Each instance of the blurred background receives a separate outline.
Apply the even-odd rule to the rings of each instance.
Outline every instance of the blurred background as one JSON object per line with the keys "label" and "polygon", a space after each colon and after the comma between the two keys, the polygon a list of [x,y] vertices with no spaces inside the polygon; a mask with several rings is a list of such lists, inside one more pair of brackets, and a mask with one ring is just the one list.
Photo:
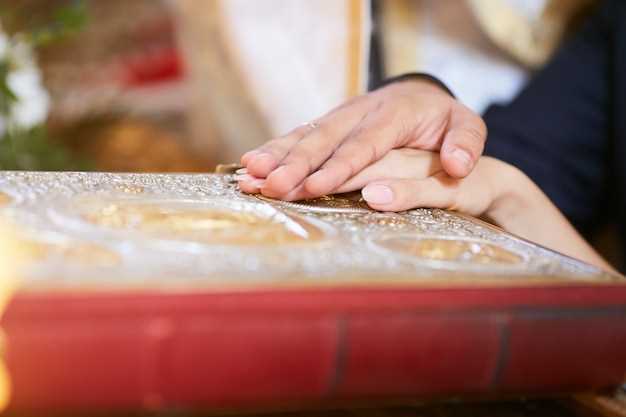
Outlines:
{"label": "blurred background", "polygon": [[0,164],[3,169],[91,169],[117,171],[195,171],[211,169],[212,158],[195,155],[188,146],[185,105],[188,97],[183,59],[177,45],[175,25],[171,9],[162,1],[13,1],[0,3],[0,22],[3,32],[0,36],[0,89],[1,101],[0,132],[6,136],[0,143]]}
{"label": "blurred background", "polygon": [[236,161],[244,151],[317,116],[353,96],[365,92],[373,77],[389,76],[408,71],[429,71],[441,77],[466,104],[480,112],[491,102],[509,100],[525,82],[530,72],[544,63],[574,20],[593,2],[588,0],[459,0],[442,2],[434,0],[287,0],[130,0],[0,0],[0,169],[190,172],[209,171],[218,163]]}

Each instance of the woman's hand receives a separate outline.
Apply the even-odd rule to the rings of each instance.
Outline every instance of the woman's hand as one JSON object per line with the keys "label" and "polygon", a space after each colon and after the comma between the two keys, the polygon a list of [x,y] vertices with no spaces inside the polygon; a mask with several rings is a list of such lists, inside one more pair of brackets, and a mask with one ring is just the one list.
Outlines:
{"label": "woman's hand", "polygon": [[474,216],[489,215],[511,199],[516,198],[506,190],[507,186],[518,187],[526,187],[527,178],[514,167],[493,158],[481,157],[473,170],[466,178],[453,178],[444,171],[439,154],[432,152],[404,148],[390,151],[380,160],[366,168],[338,188],[336,192],[346,192],[361,189],[364,199],[372,208],[382,211],[401,211],[419,207],[439,208],[460,211]]}
{"label": "woman's hand", "polygon": [[486,136],[486,128],[481,118],[452,97],[440,87],[430,81],[417,79],[394,83],[368,94],[351,100],[320,118],[243,155],[241,162],[247,169],[248,176],[240,180],[241,188],[248,192],[259,192],[270,197],[292,200],[315,197],[335,192],[347,181],[372,164],[384,157],[392,149],[405,148],[440,151],[440,163],[444,171],[452,177],[461,178],[469,175],[482,153]]}
{"label": "woman's hand", "polygon": [[584,240],[545,195],[527,176],[515,167],[494,158],[481,157],[472,172],[466,178],[452,178],[443,170],[439,156],[435,153],[407,149],[391,150],[384,158],[362,171],[339,188],[337,192],[347,192],[362,188],[362,196],[372,208],[382,211],[400,211],[419,207],[438,208],[454,210],[475,216],[484,216],[511,233],[595,265],[606,270],[613,271],[612,267]]}

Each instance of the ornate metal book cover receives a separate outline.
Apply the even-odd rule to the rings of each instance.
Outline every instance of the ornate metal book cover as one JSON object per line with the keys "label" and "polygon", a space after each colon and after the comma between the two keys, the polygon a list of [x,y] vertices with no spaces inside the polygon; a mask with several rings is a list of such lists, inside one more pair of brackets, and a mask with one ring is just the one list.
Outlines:
{"label": "ornate metal book cover", "polygon": [[8,365],[15,383],[15,409],[112,407],[133,408],[230,408],[342,400],[579,390],[619,384],[626,370],[626,289],[624,279],[510,235],[477,220],[449,212],[421,209],[400,213],[376,213],[352,196],[335,196],[292,204],[239,193],[232,175],[189,175],[5,172],[0,174],[0,213],[18,226],[21,244],[29,258],[20,293],[2,321],[8,333]]}

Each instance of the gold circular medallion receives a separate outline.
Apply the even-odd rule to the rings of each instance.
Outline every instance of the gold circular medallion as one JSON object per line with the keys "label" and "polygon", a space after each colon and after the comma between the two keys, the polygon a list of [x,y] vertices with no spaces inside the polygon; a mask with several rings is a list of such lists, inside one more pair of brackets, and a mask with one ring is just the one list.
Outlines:
{"label": "gold circular medallion", "polygon": [[375,242],[378,245],[395,252],[407,254],[422,259],[434,261],[456,262],[472,264],[487,265],[513,265],[521,263],[523,259],[521,256],[513,252],[490,243],[460,238],[456,239],[426,238],[418,238],[406,236],[383,239]]}
{"label": "gold circular medallion", "polygon": [[11,196],[3,192],[0,192],[0,207],[5,206],[10,204],[13,200]]}
{"label": "gold circular medallion", "polygon": [[28,258],[33,260],[39,262],[54,258],[59,258],[70,263],[100,267],[110,267],[119,265],[121,261],[120,255],[111,250],[96,244],[90,243],[55,243],[32,240],[25,240],[20,243]]}
{"label": "gold circular medallion", "polygon": [[115,230],[139,232],[146,237],[151,238],[212,244],[261,245],[273,245],[302,243],[320,240],[323,236],[323,232],[315,226],[301,219],[283,214],[272,209],[270,213],[262,213],[249,209],[237,209],[215,205],[209,207],[198,204],[192,204],[167,200],[146,202],[128,200],[107,201],[100,204],[91,202],[79,208],[81,218],[91,224]]}

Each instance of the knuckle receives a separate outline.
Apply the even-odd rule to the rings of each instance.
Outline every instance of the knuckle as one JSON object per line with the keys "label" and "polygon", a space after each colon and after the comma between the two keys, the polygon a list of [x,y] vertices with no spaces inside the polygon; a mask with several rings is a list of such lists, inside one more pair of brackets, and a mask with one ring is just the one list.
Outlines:
{"label": "knuckle", "polygon": [[350,99],[346,102],[346,106],[359,106],[367,103],[372,99],[372,95],[370,94],[363,94],[357,96]]}
{"label": "knuckle", "polygon": [[258,148],[257,150],[261,153],[274,155],[275,156],[277,154],[276,149],[274,146],[270,146],[267,144]]}
{"label": "knuckle", "polygon": [[402,92],[397,94],[393,96],[393,104],[395,108],[408,108],[406,109],[414,108],[416,103],[415,104],[415,99],[413,97],[406,93]]}
{"label": "knuckle", "polygon": [[369,95],[367,94],[365,95],[361,95],[354,97],[350,98],[331,110],[331,111],[326,114],[326,116],[328,116],[333,114],[341,110],[343,110],[347,108],[360,105],[367,101]]}
{"label": "knuckle", "polygon": [[312,170],[312,162],[310,156],[301,148],[299,148],[291,152],[290,152],[283,162],[284,165],[296,165],[305,168],[308,173]]}
{"label": "knuckle", "polygon": [[271,148],[279,146],[281,146],[281,142],[284,142],[284,139],[288,138],[290,136],[281,136],[283,137],[276,138],[269,141],[262,145],[262,148]]}
{"label": "knuckle", "polygon": [[331,121],[326,121],[318,124],[317,127],[309,134],[314,134],[318,137],[326,139],[331,139],[334,135],[335,129],[333,125],[335,123]]}
{"label": "knuckle", "polygon": [[319,140],[308,140],[306,141],[302,141],[295,145],[289,153],[290,157],[293,157],[297,159],[305,159],[309,160],[314,159],[318,160],[321,154],[327,153],[328,144]]}
{"label": "knuckle", "polygon": [[282,154],[294,144],[290,141],[282,138],[277,138],[269,141],[260,147],[258,150],[265,153],[270,153],[275,155]]}
{"label": "knuckle", "polygon": [[353,176],[358,172],[358,168],[354,160],[347,155],[337,155],[328,161],[328,167],[331,167],[340,170],[344,173],[343,177],[349,178]]}
{"label": "knuckle", "polygon": [[356,140],[345,143],[342,147],[338,149],[335,155],[343,161],[348,162],[357,169],[357,165],[368,165],[380,159],[380,151],[374,142],[365,140],[357,142]]}
{"label": "knuckle", "polygon": [[357,155],[362,152],[365,145],[359,138],[354,138],[347,141],[342,144],[335,152],[335,156],[343,158],[348,158],[352,157],[353,158]]}
{"label": "knuckle", "polygon": [[470,146],[474,149],[479,149],[483,147],[485,142],[486,136],[486,129],[482,127],[485,123],[479,124],[473,124],[466,126],[461,130],[463,137],[465,143]]}
{"label": "knuckle", "polygon": [[369,164],[374,162],[380,159],[381,155],[379,150],[375,143],[370,142],[366,144],[366,148],[364,152],[366,164]]}
{"label": "knuckle", "polygon": [[423,186],[419,181],[413,180],[407,180],[405,181],[399,182],[397,187],[394,187],[394,191],[397,195],[396,200],[403,209],[408,209],[423,206],[429,206],[424,204],[424,195],[422,192]]}
{"label": "knuckle", "polygon": [[483,119],[479,116],[472,114],[472,117],[466,127],[467,132],[469,136],[470,136],[475,140],[479,142],[484,142],[485,138],[487,134],[487,127]]}
{"label": "knuckle", "polygon": [[457,198],[458,192],[458,182],[450,179],[446,175],[446,177],[438,175],[430,177],[427,180],[430,192],[433,195],[437,197],[433,199],[435,208],[449,208],[453,206]]}
{"label": "knuckle", "polygon": [[353,128],[348,135],[348,136],[344,142],[344,147],[346,146],[350,146],[356,143],[362,139],[362,137],[367,130],[362,124],[359,124]]}
{"label": "knuckle", "polygon": [[288,141],[296,141],[303,137],[309,129],[308,125],[304,124],[299,126],[298,126],[286,133],[271,141],[270,142],[280,143]]}
{"label": "knuckle", "polygon": [[298,140],[304,136],[307,132],[309,128],[309,127],[305,125],[301,125],[284,135],[275,140],[278,141],[283,141],[281,142],[292,140]]}

